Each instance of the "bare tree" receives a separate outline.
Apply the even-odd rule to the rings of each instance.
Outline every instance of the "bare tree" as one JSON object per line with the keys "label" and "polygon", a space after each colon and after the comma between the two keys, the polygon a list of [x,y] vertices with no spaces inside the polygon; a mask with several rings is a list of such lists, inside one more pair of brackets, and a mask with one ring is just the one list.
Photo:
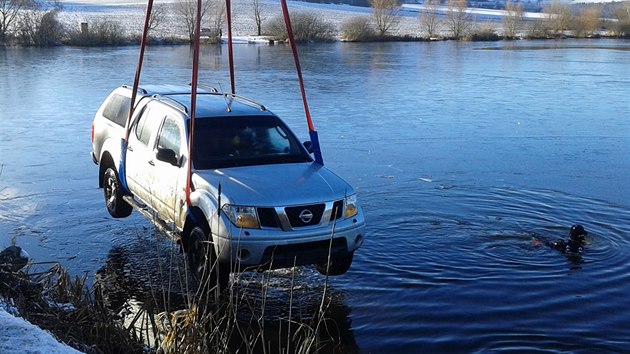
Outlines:
{"label": "bare tree", "polygon": [[226,5],[225,1],[217,0],[212,3],[210,10],[211,15],[209,23],[211,27],[211,31],[216,35],[219,40],[222,34],[222,30],[226,13]]}
{"label": "bare tree", "polygon": [[342,36],[345,40],[352,41],[361,41],[370,40],[374,38],[376,34],[371,21],[369,17],[360,16],[350,18],[342,23],[340,28]]}
{"label": "bare tree", "polygon": [[602,12],[600,7],[590,6],[579,13],[575,22],[575,26],[576,34],[580,36],[586,36],[594,34],[601,26],[601,20]]}
{"label": "bare tree", "polygon": [[626,22],[630,22],[630,1],[626,1],[621,3],[614,9],[613,14],[614,12],[614,17],[620,21]]}
{"label": "bare tree", "polygon": [[54,9],[48,12],[42,11],[23,11],[19,22],[18,39],[21,44],[39,46],[52,46],[60,44],[63,33],[63,27],[56,17],[60,10]]}
{"label": "bare tree", "polygon": [[[193,0],[184,0],[177,3],[176,8],[176,12],[182,24],[185,28],[187,32],[191,43],[194,41],[196,14],[196,7],[197,3]],[[203,15],[207,9],[208,2],[205,2],[202,6],[202,18],[203,20]]]}
{"label": "bare tree", "polygon": [[613,17],[617,20],[614,27],[617,34],[620,35],[630,37],[630,0],[625,2],[621,3],[613,10]]}
{"label": "bare tree", "polygon": [[[203,0],[201,6],[201,27],[208,26],[210,23],[211,36],[220,37],[223,20],[223,16],[225,12],[225,4],[220,0]],[[189,36],[190,43],[194,41],[197,5],[197,0],[181,0],[183,1],[177,2],[176,11],[182,23],[185,27]]]}
{"label": "bare tree", "polygon": [[[334,35],[334,26],[330,23],[322,19],[314,12],[298,12],[291,14],[291,23],[294,36],[296,42],[325,41],[330,41]],[[276,40],[286,40],[288,36],[283,16],[277,15],[269,21],[266,27],[266,31],[270,37]]]}
{"label": "bare tree", "polygon": [[453,38],[460,39],[467,35],[473,28],[475,21],[473,16],[468,11],[468,5],[467,0],[449,0],[446,15],[445,25],[451,33]]}
{"label": "bare tree", "polygon": [[523,7],[523,3],[514,3],[508,0],[505,5],[506,14],[503,19],[504,36],[511,39],[516,37],[517,33],[520,29],[522,25],[524,16]]}
{"label": "bare tree", "polygon": [[156,30],[164,21],[166,17],[166,13],[164,3],[159,3],[161,4],[154,4],[152,9],[151,16],[149,20],[149,30],[152,31]]}
{"label": "bare tree", "polygon": [[554,35],[559,35],[568,29],[573,20],[573,15],[570,8],[570,4],[562,3],[558,0],[553,0],[549,5],[543,8],[543,13],[547,14],[547,22],[549,30],[551,30]]}
{"label": "bare tree", "polygon": [[375,23],[380,36],[384,36],[391,28],[395,24],[398,22],[398,16],[400,9],[400,5],[399,0],[370,0],[369,2],[372,9],[372,13],[373,19]]}
{"label": "bare tree", "polygon": [[421,27],[426,33],[428,38],[434,38],[439,32],[441,25],[439,18],[438,9],[440,5],[440,0],[428,0],[424,2],[424,6],[419,15],[419,19]]}
{"label": "bare tree", "polygon": [[121,23],[113,19],[104,17],[93,18],[89,27],[73,30],[67,31],[66,35],[68,43],[72,45],[85,46],[96,46],[119,45],[126,43],[127,39],[124,34],[125,33],[125,29]]}
{"label": "bare tree", "polygon": [[260,0],[253,0],[253,8],[254,12],[253,15],[253,19],[255,23],[257,32],[256,32],[258,36],[262,35],[262,24],[265,19],[267,19],[263,16],[263,12],[264,8],[263,5]]}
{"label": "bare tree", "polygon": [[13,23],[18,17],[21,10],[25,8],[35,7],[35,4],[30,0],[0,0],[0,40],[4,40],[9,30]]}
{"label": "bare tree", "polygon": [[547,38],[549,31],[547,21],[542,19],[538,19],[528,23],[526,27],[527,31],[526,37],[531,39],[534,38]]}

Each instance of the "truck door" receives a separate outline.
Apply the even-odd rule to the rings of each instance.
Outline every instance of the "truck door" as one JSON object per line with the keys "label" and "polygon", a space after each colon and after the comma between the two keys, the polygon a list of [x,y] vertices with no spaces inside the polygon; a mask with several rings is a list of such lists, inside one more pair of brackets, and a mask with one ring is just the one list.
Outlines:
{"label": "truck door", "polygon": [[164,117],[163,113],[150,103],[141,115],[133,128],[129,138],[128,148],[126,160],[126,167],[127,183],[133,195],[149,205],[153,204],[151,198],[152,188],[147,171],[154,163],[154,158],[153,147],[155,143],[155,135]]}
{"label": "truck door", "polygon": [[151,172],[149,176],[153,187],[154,207],[160,216],[166,221],[175,221],[178,213],[177,211],[181,205],[177,203],[184,200],[184,185],[186,174],[186,169],[181,167],[185,158],[186,151],[185,144],[184,130],[182,119],[171,114],[167,114],[158,134],[154,152],[154,164],[150,169]]}

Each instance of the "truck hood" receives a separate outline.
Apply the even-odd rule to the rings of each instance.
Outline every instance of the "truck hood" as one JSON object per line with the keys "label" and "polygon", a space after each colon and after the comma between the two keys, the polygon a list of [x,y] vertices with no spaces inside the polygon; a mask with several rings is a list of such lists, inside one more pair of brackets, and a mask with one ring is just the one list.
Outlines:
{"label": "truck hood", "polygon": [[194,171],[215,189],[220,183],[222,198],[229,199],[223,201],[234,205],[271,207],[278,206],[295,205],[337,200],[354,193],[353,188],[341,178],[326,168],[316,163],[294,163],[288,164],[261,165],[220,169],[215,170]]}

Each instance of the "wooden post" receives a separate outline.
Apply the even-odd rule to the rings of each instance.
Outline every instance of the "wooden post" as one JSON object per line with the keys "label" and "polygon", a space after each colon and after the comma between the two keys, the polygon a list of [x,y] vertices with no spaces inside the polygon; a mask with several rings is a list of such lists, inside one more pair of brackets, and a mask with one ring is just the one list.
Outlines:
{"label": "wooden post", "polygon": [[88,23],[86,22],[81,22],[80,25],[81,34],[83,35],[87,35],[88,33]]}

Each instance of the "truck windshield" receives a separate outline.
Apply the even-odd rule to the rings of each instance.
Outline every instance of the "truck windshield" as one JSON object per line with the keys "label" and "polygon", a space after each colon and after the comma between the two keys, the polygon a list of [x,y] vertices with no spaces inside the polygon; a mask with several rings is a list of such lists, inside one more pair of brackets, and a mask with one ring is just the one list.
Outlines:
{"label": "truck windshield", "polygon": [[228,117],[200,119],[195,120],[195,135],[193,145],[193,164],[196,169],[214,169],[230,167],[286,163],[309,162],[313,160],[294,135],[280,119],[274,116],[253,116],[249,117]]}

